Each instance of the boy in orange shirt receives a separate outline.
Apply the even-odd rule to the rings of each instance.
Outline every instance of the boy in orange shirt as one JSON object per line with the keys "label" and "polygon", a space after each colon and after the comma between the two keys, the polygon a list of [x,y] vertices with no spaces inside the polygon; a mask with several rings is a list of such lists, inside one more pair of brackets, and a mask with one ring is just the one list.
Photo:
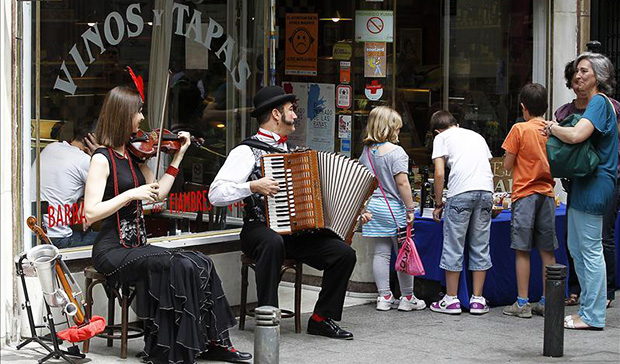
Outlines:
{"label": "boy in orange shirt", "polygon": [[512,169],[513,185],[512,195],[511,248],[515,250],[516,271],[518,292],[517,302],[504,308],[503,314],[525,318],[532,318],[532,313],[544,316],[545,298],[545,281],[543,268],[543,295],[538,303],[530,304],[528,293],[530,273],[530,252],[533,247],[539,250],[543,266],[555,264],[554,250],[558,248],[555,232],[555,214],[554,181],[550,173],[550,169],[546,153],[546,137],[542,136],[539,130],[544,128],[543,117],[547,109],[547,91],[541,84],[531,83],[524,86],[520,92],[520,98],[525,122],[514,124],[501,147],[506,151],[504,166],[508,171]]}

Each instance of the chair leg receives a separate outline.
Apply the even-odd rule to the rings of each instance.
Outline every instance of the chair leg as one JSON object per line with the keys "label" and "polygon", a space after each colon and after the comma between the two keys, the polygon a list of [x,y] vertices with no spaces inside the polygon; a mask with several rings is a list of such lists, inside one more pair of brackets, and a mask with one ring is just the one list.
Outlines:
{"label": "chair leg", "polygon": [[244,331],[245,327],[246,312],[247,306],[246,308],[247,302],[247,292],[249,283],[248,282],[248,273],[249,267],[242,263],[241,274],[241,293],[240,308],[239,329]]}
{"label": "chair leg", "polygon": [[124,292],[122,296],[122,300],[121,329],[121,359],[127,359],[128,341],[128,319],[129,321],[128,313],[129,309],[128,308],[129,304],[128,303],[128,297]]}
{"label": "chair leg", "polygon": [[297,265],[295,271],[295,314],[294,312],[295,320],[295,329],[296,333],[301,333],[301,297],[302,289],[303,263],[299,262]]}
{"label": "chair leg", "polygon": [[[89,319],[93,318],[92,317],[92,304],[93,306],[92,291],[93,287],[91,286],[92,284],[92,278],[86,278],[85,280],[86,294],[86,317]],[[88,339],[84,341],[83,346],[83,353],[88,353],[89,351],[90,339]]]}
{"label": "chair leg", "polygon": [[[106,294],[108,294],[108,324],[107,322],[108,327],[107,331],[110,336],[114,335],[114,330],[112,327],[115,321],[115,296],[111,289],[106,286]],[[113,347],[114,340],[111,338],[107,338],[107,347]]]}

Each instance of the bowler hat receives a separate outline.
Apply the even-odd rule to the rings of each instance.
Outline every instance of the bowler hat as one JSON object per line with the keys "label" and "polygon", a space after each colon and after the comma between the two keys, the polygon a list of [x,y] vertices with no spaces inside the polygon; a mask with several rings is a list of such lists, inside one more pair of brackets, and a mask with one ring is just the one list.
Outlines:
{"label": "bowler hat", "polygon": [[264,88],[263,88],[257,92],[253,99],[254,109],[251,113],[251,117],[257,117],[263,113],[279,106],[287,102],[295,102],[297,98],[295,94],[287,94],[283,88],[279,86],[269,86]]}

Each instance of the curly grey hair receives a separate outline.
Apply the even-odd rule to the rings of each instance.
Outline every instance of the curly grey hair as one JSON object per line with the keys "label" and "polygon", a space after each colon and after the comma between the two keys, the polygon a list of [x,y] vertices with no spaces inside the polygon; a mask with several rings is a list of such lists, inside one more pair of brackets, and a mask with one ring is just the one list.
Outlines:
{"label": "curly grey hair", "polygon": [[596,78],[598,90],[603,93],[611,97],[616,83],[615,76],[615,69],[612,63],[608,58],[601,54],[588,52],[584,52],[575,59],[574,64],[575,69],[577,69],[579,63],[584,59],[590,62]]}

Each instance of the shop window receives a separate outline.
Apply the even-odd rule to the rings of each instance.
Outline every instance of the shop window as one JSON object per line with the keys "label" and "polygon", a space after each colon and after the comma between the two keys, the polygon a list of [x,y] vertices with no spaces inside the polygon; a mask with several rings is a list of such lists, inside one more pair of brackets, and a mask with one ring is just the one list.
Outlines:
{"label": "shop window", "polygon": [[470,128],[484,136],[494,156],[500,157],[504,154],[500,146],[513,124],[522,120],[521,109],[517,94],[525,84],[532,81],[533,29],[532,1],[485,0],[481,1],[465,0],[452,2],[450,9],[449,70],[449,87],[447,91],[450,102],[450,108],[462,127]]}
{"label": "shop window", "polygon": [[[92,244],[100,224],[89,226],[81,217],[83,186],[89,159],[82,145],[84,133],[93,131],[106,93],[119,84],[134,87],[126,67],[130,66],[144,81],[146,101],[141,129],[149,131],[159,128],[162,112],[165,128],[173,132],[188,131],[195,137],[203,140],[203,144],[190,147],[180,167],[180,172],[168,198],[162,203],[144,205],[148,238],[174,236],[240,227],[242,209],[238,206],[216,209],[206,199],[208,189],[226,155],[251,129],[249,113],[253,93],[263,84],[264,64],[264,22],[265,3],[243,0],[175,1],[153,0],[144,1],[124,0],[63,0],[39,3],[32,8],[31,26],[32,32],[31,63],[23,66],[34,75],[37,65],[41,66],[39,88],[33,75],[30,88],[32,97],[30,199],[33,203],[32,211],[37,211],[36,202],[41,201],[41,215],[49,235],[63,247]],[[167,101],[164,108],[165,80],[169,69],[170,73]],[[171,158],[164,156],[160,174]],[[36,37],[40,37],[40,53],[36,51]],[[154,157],[148,163],[154,169]],[[41,22],[37,24],[37,8]]]}

